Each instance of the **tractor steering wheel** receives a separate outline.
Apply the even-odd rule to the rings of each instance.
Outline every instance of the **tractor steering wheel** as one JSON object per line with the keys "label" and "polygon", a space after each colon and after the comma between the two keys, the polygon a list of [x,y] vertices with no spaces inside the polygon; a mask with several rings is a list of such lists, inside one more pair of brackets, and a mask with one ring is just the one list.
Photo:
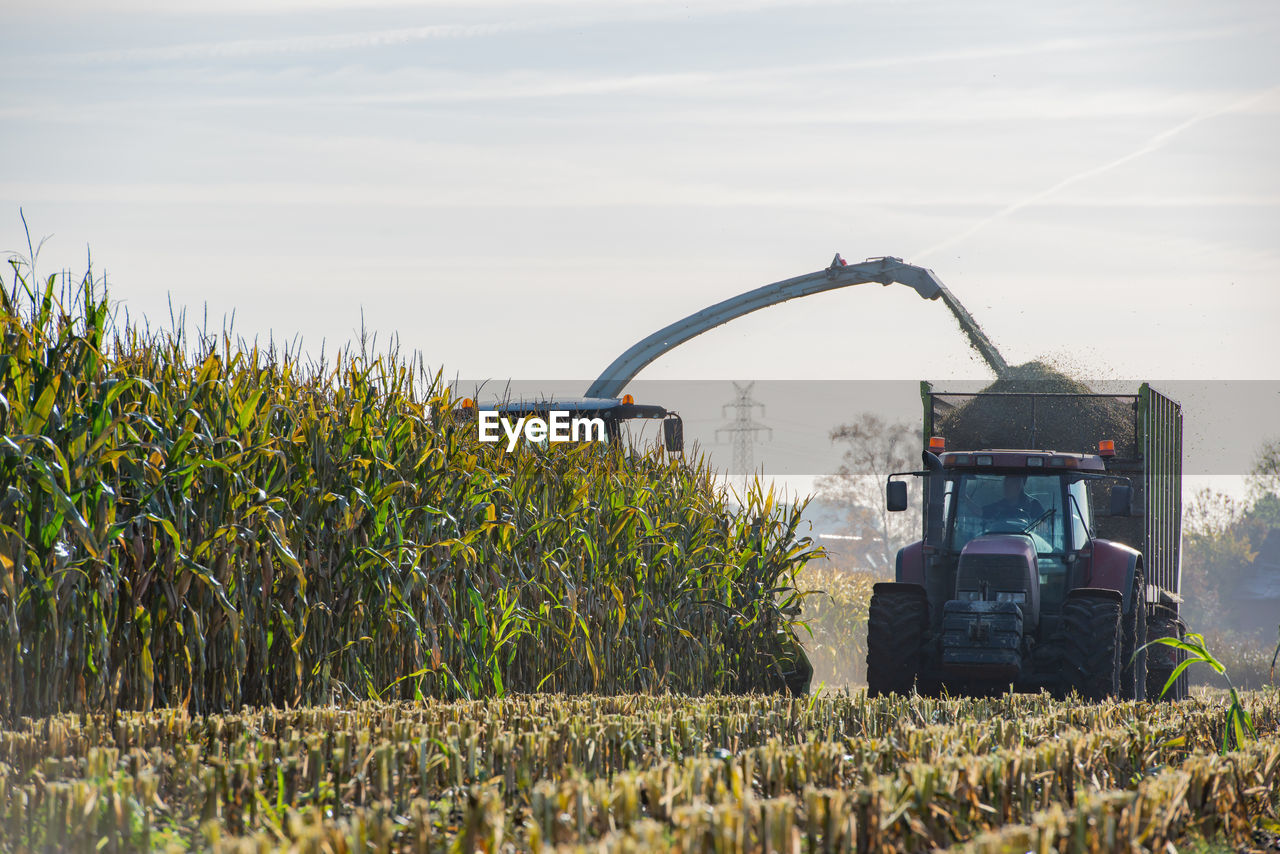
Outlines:
{"label": "tractor steering wheel", "polygon": [[1016,534],[1025,533],[1027,528],[1032,524],[1032,519],[1026,515],[1020,515],[992,521],[993,527],[984,529],[981,535],[996,534]]}

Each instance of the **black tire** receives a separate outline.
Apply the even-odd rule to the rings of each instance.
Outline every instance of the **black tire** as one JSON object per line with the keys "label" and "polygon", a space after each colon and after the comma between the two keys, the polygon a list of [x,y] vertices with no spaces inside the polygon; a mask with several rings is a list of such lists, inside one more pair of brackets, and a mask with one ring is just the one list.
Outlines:
{"label": "black tire", "polygon": [[1130,613],[1124,615],[1122,630],[1120,697],[1124,699],[1141,700],[1146,698],[1147,662],[1147,651],[1141,648],[1146,644],[1147,621],[1144,580],[1140,570],[1135,576]]}
{"label": "black tire", "polygon": [[[1157,644],[1149,648],[1147,679],[1147,696],[1153,701],[1161,700],[1172,701],[1186,699],[1188,691],[1187,673],[1183,672],[1167,693],[1161,693],[1172,672],[1185,656],[1182,651],[1166,646]],[[1148,620],[1148,640],[1152,641],[1161,637],[1175,637],[1181,639],[1184,635],[1181,624],[1176,617],[1163,613],[1153,613]]]}
{"label": "black tire", "polygon": [[1120,601],[1109,596],[1088,594],[1070,595],[1063,606],[1061,643],[1062,657],[1062,693],[1075,690],[1086,700],[1099,701],[1116,697],[1120,695],[1122,606]]}
{"label": "black tire", "polygon": [[919,670],[928,629],[928,604],[923,590],[917,591],[898,589],[874,592],[869,608],[867,667],[868,694],[873,697],[893,693],[906,695],[911,692]]}
{"label": "black tire", "polygon": [[792,634],[788,665],[783,672],[784,681],[789,692],[795,697],[806,697],[810,692],[813,668],[804,649],[799,640]]}
{"label": "black tire", "polygon": [[941,698],[944,694],[946,687],[942,681],[936,677],[928,678],[922,674],[918,677],[917,684],[917,693],[924,697],[935,698]]}

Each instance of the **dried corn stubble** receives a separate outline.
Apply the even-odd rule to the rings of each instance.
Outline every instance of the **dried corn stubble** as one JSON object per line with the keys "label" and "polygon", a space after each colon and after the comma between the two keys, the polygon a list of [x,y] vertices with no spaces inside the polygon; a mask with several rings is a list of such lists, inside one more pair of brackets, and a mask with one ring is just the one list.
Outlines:
{"label": "dried corn stubble", "polygon": [[805,701],[762,696],[525,696],[457,703],[363,703],[344,707],[259,710],[200,718],[179,710],[27,720],[0,734],[0,851],[192,846],[216,833],[221,849],[287,850],[291,846],[406,851],[493,850],[506,841],[521,850],[585,846],[604,851],[719,850],[837,850],[915,851],[973,843],[977,850],[999,850],[1028,837],[1058,846],[1083,831],[1086,851],[1178,845],[1197,835],[1246,841],[1257,822],[1280,811],[1280,700],[1273,692],[1244,698],[1263,737],[1228,757],[1214,755],[1223,720],[1213,704],[1079,704],[1038,696],[944,700],[892,697],[869,700],[860,692]]}

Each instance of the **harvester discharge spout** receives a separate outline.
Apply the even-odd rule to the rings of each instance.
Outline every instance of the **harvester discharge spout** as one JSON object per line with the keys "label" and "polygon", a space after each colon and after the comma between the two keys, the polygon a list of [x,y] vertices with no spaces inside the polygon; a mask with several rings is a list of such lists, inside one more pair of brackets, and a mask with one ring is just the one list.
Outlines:
{"label": "harvester discharge spout", "polygon": [[959,301],[947,288],[939,283],[939,294],[942,300],[948,307],[968,338],[972,347],[982,356],[998,377],[1004,375],[1008,370],[1008,364],[980,326]]}
{"label": "harvester discharge spout", "polygon": [[897,282],[912,288],[924,299],[942,299],[955,316],[972,344],[998,375],[1007,370],[1007,364],[973,318],[929,269],[906,263],[896,257],[870,258],[861,263],[849,264],[837,254],[829,267],[815,272],[766,285],[715,304],[692,314],[653,333],[626,350],[594,381],[586,393],[587,397],[615,398],[641,370],[664,353],[694,337],[746,314],[793,299],[874,281],[886,285]]}

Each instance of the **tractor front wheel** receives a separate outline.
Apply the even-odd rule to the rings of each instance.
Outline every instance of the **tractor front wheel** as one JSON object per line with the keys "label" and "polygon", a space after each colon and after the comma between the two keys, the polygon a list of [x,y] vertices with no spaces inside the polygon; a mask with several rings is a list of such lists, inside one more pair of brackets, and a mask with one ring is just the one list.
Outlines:
{"label": "tractor front wheel", "polygon": [[873,697],[891,693],[906,695],[911,692],[919,670],[928,629],[928,601],[923,589],[914,590],[904,585],[895,585],[890,589],[879,589],[874,592],[869,606],[867,668],[868,694]]}
{"label": "tractor front wheel", "polygon": [[1062,687],[1065,694],[1074,689],[1086,700],[1099,701],[1116,697],[1120,694],[1122,605],[1118,597],[1083,592],[1069,595],[1062,609]]}

